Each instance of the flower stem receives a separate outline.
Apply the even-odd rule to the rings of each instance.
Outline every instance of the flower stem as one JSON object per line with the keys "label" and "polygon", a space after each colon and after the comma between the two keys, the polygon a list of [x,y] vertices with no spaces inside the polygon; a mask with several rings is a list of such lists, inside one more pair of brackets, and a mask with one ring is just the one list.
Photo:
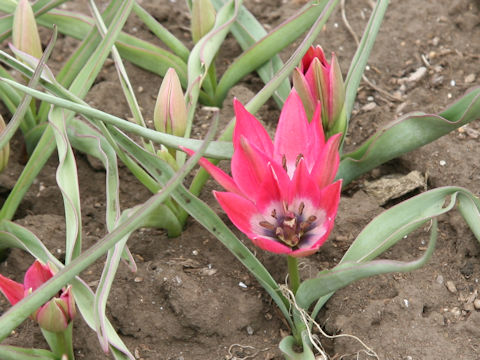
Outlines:
{"label": "flower stem", "polygon": [[59,359],[63,359],[74,360],[74,355],[72,339],[73,322],[70,323],[65,331],[57,332],[51,332],[41,328],[42,333],[50,347],[53,353],[57,355]]}
{"label": "flower stem", "polygon": [[288,256],[287,255],[287,259],[289,278],[289,286],[291,291],[295,294],[300,284],[300,278],[298,268],[298,261],[296,257]]}

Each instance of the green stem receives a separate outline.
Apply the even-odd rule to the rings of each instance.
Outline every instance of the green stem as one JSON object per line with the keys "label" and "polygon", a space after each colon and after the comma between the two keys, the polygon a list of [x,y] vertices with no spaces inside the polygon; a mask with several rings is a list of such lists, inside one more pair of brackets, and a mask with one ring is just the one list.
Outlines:
{"label": "green stem", "polygon": [[291,291],[295,294],[300,284],[300,278],[298,268],[298,260],[296,257],[288,256],[287,257],[288,270],[289,278],[289,286]]}
{"label": "green stem", "polygon": [[73,360],[75,359],[74,355],[72,339],[73,326],[73,322],[71,320],[70,323],[65,331],[57,332],[51,332],[44,329],[41,329],[44,337],[52,351],[59,359],[64,359],[65,354],[68,360]]}

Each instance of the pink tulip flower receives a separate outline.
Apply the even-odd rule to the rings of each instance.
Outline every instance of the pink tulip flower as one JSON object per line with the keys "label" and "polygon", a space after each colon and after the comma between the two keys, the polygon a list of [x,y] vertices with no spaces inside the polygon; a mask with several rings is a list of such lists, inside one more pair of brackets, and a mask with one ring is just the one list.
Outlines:
{"label": "pink tulip flower", "polygon": [[[69,285],[67,288],[62,290],[57,296],[53,298],[34,312],[31,316],[43,329],[52,332],[58,332],[65,331],[70,321],[75,317],[76,311],[74,298]],[[44,283],[55,275],[49,264],[44,265],[40,261],[36,260],[29,268],[25,274],[23,285],[1,275],[0,276],[0,290],[6,297],[13,306],[34,291]]]}
{"label": "pink tulip flower", "polygon": [[305,54],[298,68],[296,68],[293,74],[293,83],[302,100],[309,118],[311,118],[318,100],[322,106],[322,121],[324,129],[329,133],[345,132],[346,122],[346,117],[344,108],[345,92],[343,80],[339,64],[334,53],[329,64],[320,46],[312,47]]}
{"label": "pink tulip flower", "polygon": [[[296,91],[292,90],[283,107],[273,142],[259,121],[243,107],[239,101],[234,101],[236,123],[233,138],[234,152],[231,163],[232,177],[202,157],[200,163],[228,192],[213,192],[216,198],[232,222],[260,248],[272,252],[297,257],[309,255],[317,251],[326,240],[333,227],[340,197],[341,181],[333,183],[339,164],[338,146],[341,134],[334,135],[325,143],[324,133],[320,124],[320,106],[317,106],[314,116],[315,121],[309,123],[301,100]],[[192,154],[191,150],[185,149],[188,153]]]}

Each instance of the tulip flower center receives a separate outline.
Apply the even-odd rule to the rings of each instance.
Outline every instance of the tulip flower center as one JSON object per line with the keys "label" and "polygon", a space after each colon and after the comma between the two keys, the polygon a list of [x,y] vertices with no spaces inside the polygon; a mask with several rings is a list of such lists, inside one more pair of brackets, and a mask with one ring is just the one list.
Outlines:
{"label": "tulip flower center", "polygon": [[289,209],[289,205],[284,200],[281,211],[274,209],[272,210],[271,215],[274,221],[270,222],[265,220],[259,222],[259,225],[267,230],[267,235],[274,238],[292,248],[296,248],[305,234],[314,227],[317,217],[313,215],[307,216],[304,213],[305,205],[302,201],[298,208],[293,211]]}

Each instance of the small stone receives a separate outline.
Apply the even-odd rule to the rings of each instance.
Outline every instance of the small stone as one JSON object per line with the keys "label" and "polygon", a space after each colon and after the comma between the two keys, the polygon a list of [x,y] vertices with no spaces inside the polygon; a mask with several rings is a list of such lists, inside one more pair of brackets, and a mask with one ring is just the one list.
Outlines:
{"label": "small stone", "polygon": [[374,102],[370,102],[366,104],[367,105],[362,106],[361,110],[364,111],[370,111],[376,108],[377,106],[378,105]]}
{"label": "small stone", "polygon": [[460,308],[456,307],[454,307],[449,311],[455,316],[460,316],[462,312],[461,312]]}
{"label": "small stone", "polygon": [[472,73],[468,75],[467,75],[464,80],[465,83],[471,83],[475,81],[476,77],[477,76],[473,73]]}
{"label": "small stone", "polygon": [[446,284],[447,290],[452,293],[456,293],[457,291],[457,289],[453,281],[447,281]]}
{"label": "small stone", "polygon": [[134,280],[134,282],[138,283],[143,281],[143,277],[135,277]]}
{"label": "small stone", "polygon": [[247,285],[245,283],[241,282],[239,282],[238,286],[245,289],[247,288]]}
{"label": "small stone", "polygon": [[444,160],[440,160],[439,163],[441,166],[445,166],[446,165],[446,161]]}
{"label": "small stone", "polygon": [[476,310],[480,310],[480,299],[475,299],[473,303],[474,307]]}
{"label": "small stone", "polygon": [[439,275],[437,276],[435,281],[439,284],[442,285],[444,283],[444,279],[442,275]]}
{"label": "small stone", "polygon": [[254,333],[254,331],[252,327],[251,326],[247,326],[246,330],[248,335],[253,335]]}

